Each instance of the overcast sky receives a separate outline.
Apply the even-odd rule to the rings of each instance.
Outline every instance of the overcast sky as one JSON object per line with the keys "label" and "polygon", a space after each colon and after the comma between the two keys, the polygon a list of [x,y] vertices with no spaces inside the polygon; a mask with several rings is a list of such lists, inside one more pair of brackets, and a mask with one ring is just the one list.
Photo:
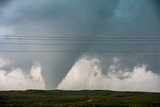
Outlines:
{"label": "overcast sky", "polygon": [[[125,90],[156,91],[160,91],[160,83],[158,82],[160,77],[160,56],[158,51],[160,49],[158,44],[160,40],[160,15],[159,6],[160,4],[158,0],[0,0],[0,51],[58,51],[56,50],[64,51],[72,50],[75,52],[0,52],[0,90],[21,89],[35,88],[42,89],[88,89],[102,89]],[[59,37],[63,37],[63,40],[31,40],[36,37],[46,38]],[[40,44],[74,44],[72,45],[34,45],[12,44],[3,44],[5,43],[17,43]],[[156,84],[150,88],[152,84],[143,88],[141,85],[147,82],[148,79]],[[137,76],[142,76],[137,74],[138,71],[145,76],[137,82]],[[112,41],[110,40],[106,41],[106,38],[120,38],[120,41]],[[127,88],[129,83],[134,83],[136,87]],[[114,74],[113,72],[118,73],[108,80],[109,75]],[[26,37],[30,40],[20,40],[21,35],[22,37]],[[16,39],[2,39],[5,37],[9,38],[10,37],[16,37]],[[123,50],[132,51],[134,52],[118,52]],[[128,77],[124,76],[127,73],[133,76]],[[84,75],[87,75],[87,79],[82,80]],[[111,70],[113,63],[116,63],[115,67]],[[113,79],[116,78],[123,81],[119,82]],[[110,52],[97,52],[97,50],[104,51],[108,51]],[[100,83],[96,83],[94,82],[100,79]],[[97,72],[94,78],[95,67]],[[117,52],[111,52],[110,51],[111,49]],[[20,82],[21,78],[25,81]],[[146,52],[137,52],[139,51],[148,51]],[[104,45],[96,45],[98,44],[106,44]],[[114,45],[116,44],[124,44],[122,45]],[[81,53],[77,51],[81,49]],[[111,86],[107,84],[115,84]],[[84,44],[82,45],[75,45],[77,44]],[[130,78],[136,78],[131,80]],[[125,81],[131,81],[128,83]],[[102,84],[100,86],[96,84]],[[157,45],[150,45],[155,44]],[[157,52],[150,52],[155,51]]]}

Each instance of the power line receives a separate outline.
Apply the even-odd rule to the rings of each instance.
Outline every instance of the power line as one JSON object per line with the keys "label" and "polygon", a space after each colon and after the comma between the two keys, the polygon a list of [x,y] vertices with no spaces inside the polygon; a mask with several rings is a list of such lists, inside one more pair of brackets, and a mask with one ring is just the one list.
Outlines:
{"label": "power line", "polygon": [[54,43],[50,44],[46,43],[48,44],[41,43],[0,43],[0,44],[9,45],[46,45],[44,46],[51,45],[72,45],[70,46],[74,45],[72,46],[77,45],[160,45],[160,43],[136,43],[138,44],[134,43],[94,43],[96,44],[89,43],[91,44],[87,43],[61,43],[63,44],[57,43],[52,44]]}
{"label": "power line", "polygon": [[140,42],[142,41],[143,43],[144,41],[147,42],[159,42],[160,40],[160,39],[156,38],[158,39],[94,39],[96,38],[92,39],[68,39],[64,38],[66,39],[58,38],[0,38],[0,40],[20,40],[31,41],[29,40],[36,41],[74,41],[89,42],[107,42],[112,41],[112,42],[116,41],[114,42],[122,41],[120,42],[124,41],[123,42],[129,41],[128,42],[132,41],[137,42],[135,41]]}
{"label": "power line", "polygon": [[57,50],[43,51],[32,51],[18,50],[7,50],[9,51],[5,50],[0,50],[0,52],[4,53],[2,52],[7,53],[47,53],[62,52],[160,52],[160,50],[107,50],[109,51],[105,50]]}
{"label": "power line", "polygon": [[[72,45],[70,46],[79,45],[112,45],[145,45],[160,45],[160,43],[157,43],[158,42],[160,41],[160,38],[123,38],[108,38],[104,37],[96,38],[98,37],[93,38],[89,37],[54,37],[30,36],[8,36],[6,37],[0,37],[1,40],[49,40],[63,41],[78,42],[76,41],[86,42],[90,41],[91,42],[103,42],[101,43],[32,43],[34,42],[30,43],[20,43],[16,42],[16,43],[11,42],[1,43],[0,44],[9,45],[40,45],[44,46],[43,45],[47,46],[51,45]],[[90,51],[86,50],[55,50],[43,51],[41,50],[37,51],[33,51],[13,50],[0,50],[0,52],[43,52],[41,53],[46,52],[160,52],[160,50],[88,50]],[[127,42],[125,41],[130,42],[130,43],[119,43],[122,42]],[[102,43],[105,42],[109,42],[111,41],[112,43]],[[146,42],[151,42],[149,43],[144,43]],[[115,42],[120,42],[118,43],[114,43]],[[132,41],[135,43],[131,43]],[[156,42],[156,43],[152,43],[152,42]],[[139,43],[140,42],[142,43]]]}
{"label": "power line", "polygon": [[138,39],[142,40],[140,39],[144,40],[142,39],[148,39],[153,40],[160,39],[160,38],[155,37],[157,38],[155,38],[151,37],[153,38],[149,37],[142,37],[144,38],[140,37],[135,37],[137,38],[133,37],[135,38],[131,37],[115,37],[117,38],[113,37],[107,37],[97,36],[99,37],[95,36],[97,37],[85,36],[77,36],[79,37],[73,36],[14,36],[6,35],[4,36],[0,35],[1,37],[0,38],[3,39],[101,39],[99,40],[103,39],[101,40],[106,39],[112,40],[117,39],[121,40],[122,38],[122,40],[125,39],[133,40],[134,38],[134,40]]}
{"label": "power line", "polygon": [[[61,38],[76,38],[74,37],[79,38],[89,38],[87,37],[92,35],[90,34],[64,34],[52,35],[52,36],[49,34],[42,34],[44,35],[38,34],[32,34],[32,35],[28,33],[25,33],[21,34],[9,34],[3,35],[1,34],[0,36],[11,37],[38,37],[42,38],[40,37],[45,38],[54,38],[52,37]],[[131,35],[144,35],[142,36],[146,35],[144,36],[149,35],[160,35],[160,33],[145,33],[147,34],[141,33],[129,33],[131,34],[125,33],[106,33],[108,34],[98,35],[94,35],[94,37],[102,37],[110,35],[114,36],[112,35],[122,35],[120,36],[125,35],[125,36],[128,35],[126,36]],[[145,38],[149,38],[147,37],[149,36],[145,37]]]}

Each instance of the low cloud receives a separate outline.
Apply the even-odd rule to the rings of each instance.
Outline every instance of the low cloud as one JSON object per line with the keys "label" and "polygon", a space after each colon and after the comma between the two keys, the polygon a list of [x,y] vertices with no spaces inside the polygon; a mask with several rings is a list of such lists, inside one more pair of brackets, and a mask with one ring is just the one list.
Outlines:
{"label": "low cloud", "polygon": [[22,69],[18,68],[14,69],[10,71],[3,70],[3,66],[4,67],[9,64],[9,61],[3,60],[5,59],[0,58],[0,90],[19,90],[36,89],[45,89],[45,83],[41,74],[41,66],[38,64],[34,65],[29,72],[29,73],[23,71]]}
{"label": "low cloud", "polygon": [[160,92],[160,75],[153,73],[153,72],[146,69],[147,65],[135,66],[132,71],[128,71],[130,70],[128,68],[121,70],[118,63],[119,62],[119,58],[114,58],[112,63],[109,68],[105,71],[106,73],[102,72],[102,70],[100,66],[100,62],[99,59],[95,58],[93,58],[83,57],[77,61],[69,72],[59,85],[57,89],[68,90],[81,90],[85,89],[94,90],[100,90],[98,89],[106,90],[125,91],[139,91]]}

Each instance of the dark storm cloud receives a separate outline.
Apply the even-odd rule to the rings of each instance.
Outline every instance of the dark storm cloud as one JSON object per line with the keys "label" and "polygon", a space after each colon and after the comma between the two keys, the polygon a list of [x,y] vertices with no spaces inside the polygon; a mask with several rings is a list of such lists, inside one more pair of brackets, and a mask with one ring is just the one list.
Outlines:
{"label": "dark storm cloud", "polygon": [[152,0],[153,3],[156,8],[155,10],[156,10],[159,16],[160,16],[160,1],[158,0]]}
{"label": "dark storm cloud", "polygon": [[155,5],[156,3],[159,8],[160,2],[159,0],[152,0],[153,3],[154,1]]}
{"label": "dark storm cloud", "polygon": [[[13,26],[9,24],[12,24],[18,26],[19,28],[23,30],[27,25],[32,27],[32,28],[26,27],[26,32],[32,31],[32,34],[36,32],[36,33],[41,29],[40,31],[44,30],[44,35],[47,31],[48,35],[50,31],[50,33],[68,35],[94,35],[94,31],[95,31],[99,30],[101,25],[99,24],[103,23],[103,21],[108,19],[113,15],[114,9],[119,1],[115,1],[107,0],[108,1],[102,0],[101,2],[97,2],[96,0],[89,1],[91,0],[83,1],[85,0],[78,1],[72,0],[68,2],[68,1],[63,0],[57,1],[59,0],[50,0],[46,1],[41,1],[37,3],[39,4],[35,4],[34,1],[28,1],[22,2],[20,1],[16,3],[18,5],[14,6],[13,4],[14,11],[15,10],[17,15],[12,16],[8,20],[8,16],[5,20],[6,20],[6,24]],[[26,26],[20,26],[24,23],[28,23],[27,24]],[[39,27],[40,25],[40,28],[36,28],[38,27],[33,25],[38,24]],[[37,31],[34,31],[30,30],[33,29],[33,28]]]}
{"label": "dark storm cloud", "polygon": [[[89,39],[99,38],[99,36],[104,37],[112,37],[117,38],[132,37],[130,38],[139,37],[151,37],[148,33],[152,34],[152,37],[160,37],[154,33],[159,33],[159,23],[157,23],[159,20],[151,7],[151,0],[100,0],[102,1],[94,0],[14,0],[3,7],[3,13],[0,17],[0,33],[3,34],[35,36],[44,36],[79,37],[83,37],[81,36],[89,37]],[[64,77],[74,64],[79,56],[85,53],[75,52],[77,53],[12,53],[2,54],[8,59],[13,60],[14,64],[13,62],[7,69],[11,69],[13,67],[21,67],[27,70],[38,61],[42,65],[42,73],[46,81],[46,85],[48,89],[55,88]],[[118,56],[121,60],[121,65],[125,68],[133,68],[137,64],[146,64],[159,73],[158,63],[159,65],[159,58],[160,58],[158,53],[93,53],[97,57],[101,57],[101,60],[105,60],[103,64],[109,66],[109,65],[113,57]],[[93,46],[94,42],[90,42],[89,41],[90,45],[80,46],[17,46],[1,46],[0,48],[3,49],[9,50],[13,49],[18,50],[49,50],[60,49],[64,50],[70,49],[74,49],[78,50],[83,49],[87,50],[92,49],[101,49],[105,50],[110,49],[125,49],[121,46],[116,47],[112,46],[103,46],[99,47],[94,45]],[[142,46],[144,47],[130,46],[126,46],[127,49],[132,49],[137,48],[142,50],[153,47]],[[0,3],[5,4],[5,0],[1,0]],[[50,41],[45,41],[46,44]],[[29,42],[35,42],[34,40]],[[91,56],[93,54],[88,54]],[[49,42],[52,43],[53,41]]]}
{"label": "dark storm cloud", "polygon": [[[109,0],[102,0],[100,3],[96,0],[84,0],[78,1],[72,0],[68,1],[64,0],[52,0],[44,1],[42,0],[37,2],[29,0],[21,1],[16,0],[11,4],[9,9],[7,9],[9,13],[3,16],[4,20],[3,19],[3,24],[8,27],[12,28],[14,33],[19,35],[25,33],[30,36],[34,35],[55,36],[86,36],[92,38],[100,33],[101,29],[103,28],[104,24],[103,22],[107,22],[114,14],[114,9],[118,5],[119,0],[115,1]],[[27,66],[37,61],[42,64],[42,67],[44,78],[46,78],[46,84],[48,88],[56,87],[66,74],[73,65],[74,63],[81,54],[82,53],[58,53],[34,54],[28,54],[8,55],[6,55],[16,62],[10,66],[20,66],[24,68],[28,68]],[[25,46],[25,50],[44,49],[52,49],[52,47],[29,47]],[[75,46],[69,47],[63,46],[62,49],[78,49],[80,48]],[[80,46],[81,49],[88,49],[89,46]],[[13,46],[8,49],[17,49],[17,46]],[[18,59],[23,56],[23,59]],[[24,47],[21,48],[24,50]]]}
{"label": "dark storm cloud", "polygon": [[[11,0],[0,0],[0,13],[2,16],[3,12],[1,11],[3,11],[3,7],[8,4]],[[0,23],[1,21],[1,17],[0,18]]]}
{"label": "dark storm cloud", "polygon": [[2,6],[9,2],[10,1],[12,0],[0,0],[0,6]]}
{"label": "dark storm cloud", "polygon": [[[115,10],[115,14],[112,18],[112,20],[110,24],[109,22],[110,28],[102,30],[102,34],[105,34],[106,32],[110,33],[106,36],[112,37],[119,38],[159,38],[159,30],[160,26],[159,21],[160,21],[156,11],[155,4],[153,7],[152,3],[154,3],[150,0],[134,0],[134,2],[130,0],[124,1],[126,0],[121,0],[121,2],[120,2]],[[138,64],[146,64],[148,65],[148,69],[152,69],[155,72],[159,74],[159,71],[160,67],[158,66],[159,62],[159,57],[160,59],[159,53],[151,53],[153,52],[146,53],[148,52],[142,53],[137,52],[133,53],[115,53],[113,56],[113,53],[103,53],[99,56],[103,56],[102,61],[105,55],[105,59],[107,59],[104,64],[109,65],[114,55],[120,58],[121,59],[120,61],[121,67],[127,67],[132,68]],[[153,49],[158,50],[158,46],[142,45],[138,45],[133,46],[129,45],[131,46],[105,46],[101,48],[104,49],[117,49],[115,50],[124,49],[132,49],[132,50],[136,49],[145,50],[149,50]],[[95,49],[95,46],[91,46],[92,48],[90,49]],[[150,43],[154,43],[154,40],[153,42],[149,41],[148,44]]]}

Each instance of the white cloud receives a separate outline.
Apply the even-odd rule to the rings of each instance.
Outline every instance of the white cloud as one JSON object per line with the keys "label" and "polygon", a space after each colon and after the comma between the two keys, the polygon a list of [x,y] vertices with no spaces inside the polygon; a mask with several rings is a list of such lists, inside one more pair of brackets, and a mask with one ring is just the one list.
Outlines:
{"label": "white cloud", "polygon": [[24,71],[22,69],[18,68],[11,71],[6,71],[1,68],[3,67],[9,63],[10,62],[5,60],[1,58],[0,59],[0,90],[18,90],[35,89],[45,89],[45,83],[41,74],[41,66],[38,64],[37,64],[33,66],[32,67],[30,72],[28,73],[24,73]]}
{"label": "white cloud", "polygon": [[146,68],[148,66],[144,65],[140,66],[135,66],[133,70],[129,72],[127,68],[124,71],[120,70],[118,66],[119,66],[118,62],[119,60],[118,58],[114,58],[113,60],[113,64],[109,67],[107,72],[105,73],[107,74],[103,74],[101,69],[99,65],[100,63],[100,61],[98,59],[94,58],[90,58],[84,57],[86,58],[82,58],[77,61],[69,72],[59,85],[57,89],[70,90],[79,90],[88,89],[95,90],[102,89],[107,90],[126,91],[145,91],[156,92],[160,92],[160,75],[156,74],[151,71],[147,71]]}
{"label": "white cloud", "polygon": [[0,68],[4,67],[4,66],[9,64],[9,61],[5,60],[1,58],[0,59]]}

